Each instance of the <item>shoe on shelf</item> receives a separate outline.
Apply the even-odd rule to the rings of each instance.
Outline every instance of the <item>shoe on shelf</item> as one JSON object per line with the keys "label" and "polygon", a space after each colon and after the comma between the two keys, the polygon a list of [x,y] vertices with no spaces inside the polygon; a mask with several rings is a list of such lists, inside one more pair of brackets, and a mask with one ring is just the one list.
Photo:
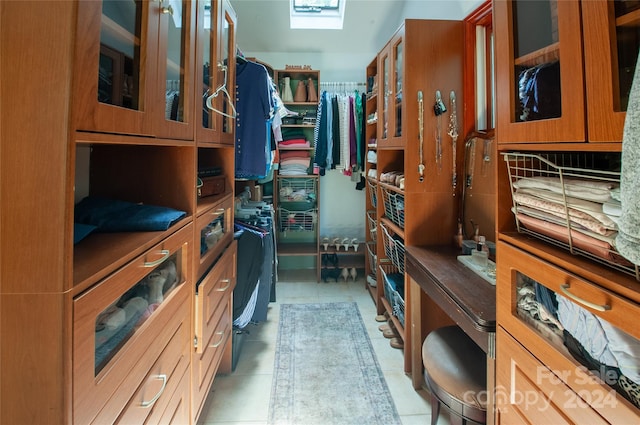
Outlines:
{"label": "shoe on shelf", "polygon": [[332,239],[331,244],[331,245],[335,246],[335,250],[338,251],[340,247],[340,238],[336,237]]}
{"label": "shoe on shelf", "polygon": [[388,324],[383,324],[378,327],[378,329],[382,332],[383,332],[388,329],[392,329],[391,328]]}
{"label": "shoe on shelf", "polygon": [[405,348],[404,347],[402,339],[397,337],[394,337],[390,339],[390,343],[391,347],[401,349]]}
{"label": "shoe on shelf", "polygon": [[322,241],[322,245],[324,249],[324,251],[326,251],[328,250],[329,242],[329,238],[325,237],[324,237]]}
{"label": "shoe on shelf", "polygon": [[357,238],[353,238],[350,242],[350,244],[356,252],[357,252],[359,245],[358,239]]}
{"label": "shoe on shelf", "polygon": [[350,269],[349,274],[349,275],[353,280],[355,282],[358,275],[357,271],[358,270],[354,267]]}
{"label": "shoe on shelf", "polygon": [[376,277],[374,274],[369,274],[366,279],[368,284],[372,287],[376,287],[377,284]]}
{"label": "shoe on shelf", "polygon": [[345,251],[348,251],[349,246],[350,242],[350,239],[348,238],[343,238],[341,242],[342,246],[343,246]]}
{"label": "shoe on shelf", "polygon": [[341,276],[344,280],[346,283],[348,276],[349,278],[349,269],[347,268],[343,268],[341,274]]}

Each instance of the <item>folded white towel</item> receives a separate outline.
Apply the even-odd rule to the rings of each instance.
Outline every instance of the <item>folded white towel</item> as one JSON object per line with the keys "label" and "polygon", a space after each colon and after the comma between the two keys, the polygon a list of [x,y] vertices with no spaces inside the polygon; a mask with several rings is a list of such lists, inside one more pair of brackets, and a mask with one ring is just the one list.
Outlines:
{"label": "folded white towel", "polygon": [[597,202],[604,202],[610,199],[610,190],[617,187],[617,183],[605,181],[570,178],[563,178],[562,185],[559,177],[532,177],[522,178],[514,183],[514,188],[534,188],[551,190],[551,191],[571,196],[577,198]]}

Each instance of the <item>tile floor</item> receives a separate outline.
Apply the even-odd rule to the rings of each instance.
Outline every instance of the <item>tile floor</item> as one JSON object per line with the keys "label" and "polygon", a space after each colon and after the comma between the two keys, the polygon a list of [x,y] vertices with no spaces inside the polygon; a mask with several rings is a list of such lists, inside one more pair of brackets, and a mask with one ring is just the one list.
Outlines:
{"label": "tile floor", "polygon": [[[372,299],[364,287],[363,277],[359,277],[356,281],[321,283],[315,282],[315,271],[311,271],[281,271],[276,289],[277,302],[271,303],[267,322],[246,327],[250,332],[245,338],[235,371],[228,375],[218,375],[215,379],[199,420],[200,425],[224,424],[229,425],[252,425],[267,424],[280,304],[291,303],[336,302],[357,302],[377,356],[403,424],[407,425],[420,424],[431,424],[431,410],[427,393],[423,390],[415,391],[412,387],[410,378],[403,372],[403,352],[390,346],[389,342],[378,329],[380,323],[375,321],[376,312]],[[446,413],[441,413],[438,425],[448,425],[449,421]]]}

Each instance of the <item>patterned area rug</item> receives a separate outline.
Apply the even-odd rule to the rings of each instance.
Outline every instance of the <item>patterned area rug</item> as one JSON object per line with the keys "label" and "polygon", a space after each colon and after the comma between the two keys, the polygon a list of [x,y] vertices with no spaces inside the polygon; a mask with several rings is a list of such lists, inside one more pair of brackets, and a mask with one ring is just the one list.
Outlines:
{"label": "patterned area rug", "polygon": [[374,424],[386,425],[401,423],[394,403],[379,365],[356,303],[320,303],[316,304],[281,304],[274,374],[269,411],[269,424],[323,425]]}

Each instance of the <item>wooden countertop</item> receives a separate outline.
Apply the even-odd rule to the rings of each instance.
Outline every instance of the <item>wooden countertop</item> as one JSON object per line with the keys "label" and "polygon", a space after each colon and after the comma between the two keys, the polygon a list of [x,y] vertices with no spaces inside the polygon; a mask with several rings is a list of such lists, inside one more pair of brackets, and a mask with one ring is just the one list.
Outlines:
{"label": "wooden countertop", "polygon": [[409,276],[484,350],[488,353],[488,333],[495,333],[496,327],[496,294],[495,287],[480,277],[456,259],[460,252],[451,246],[406,246],[406,265]]}

